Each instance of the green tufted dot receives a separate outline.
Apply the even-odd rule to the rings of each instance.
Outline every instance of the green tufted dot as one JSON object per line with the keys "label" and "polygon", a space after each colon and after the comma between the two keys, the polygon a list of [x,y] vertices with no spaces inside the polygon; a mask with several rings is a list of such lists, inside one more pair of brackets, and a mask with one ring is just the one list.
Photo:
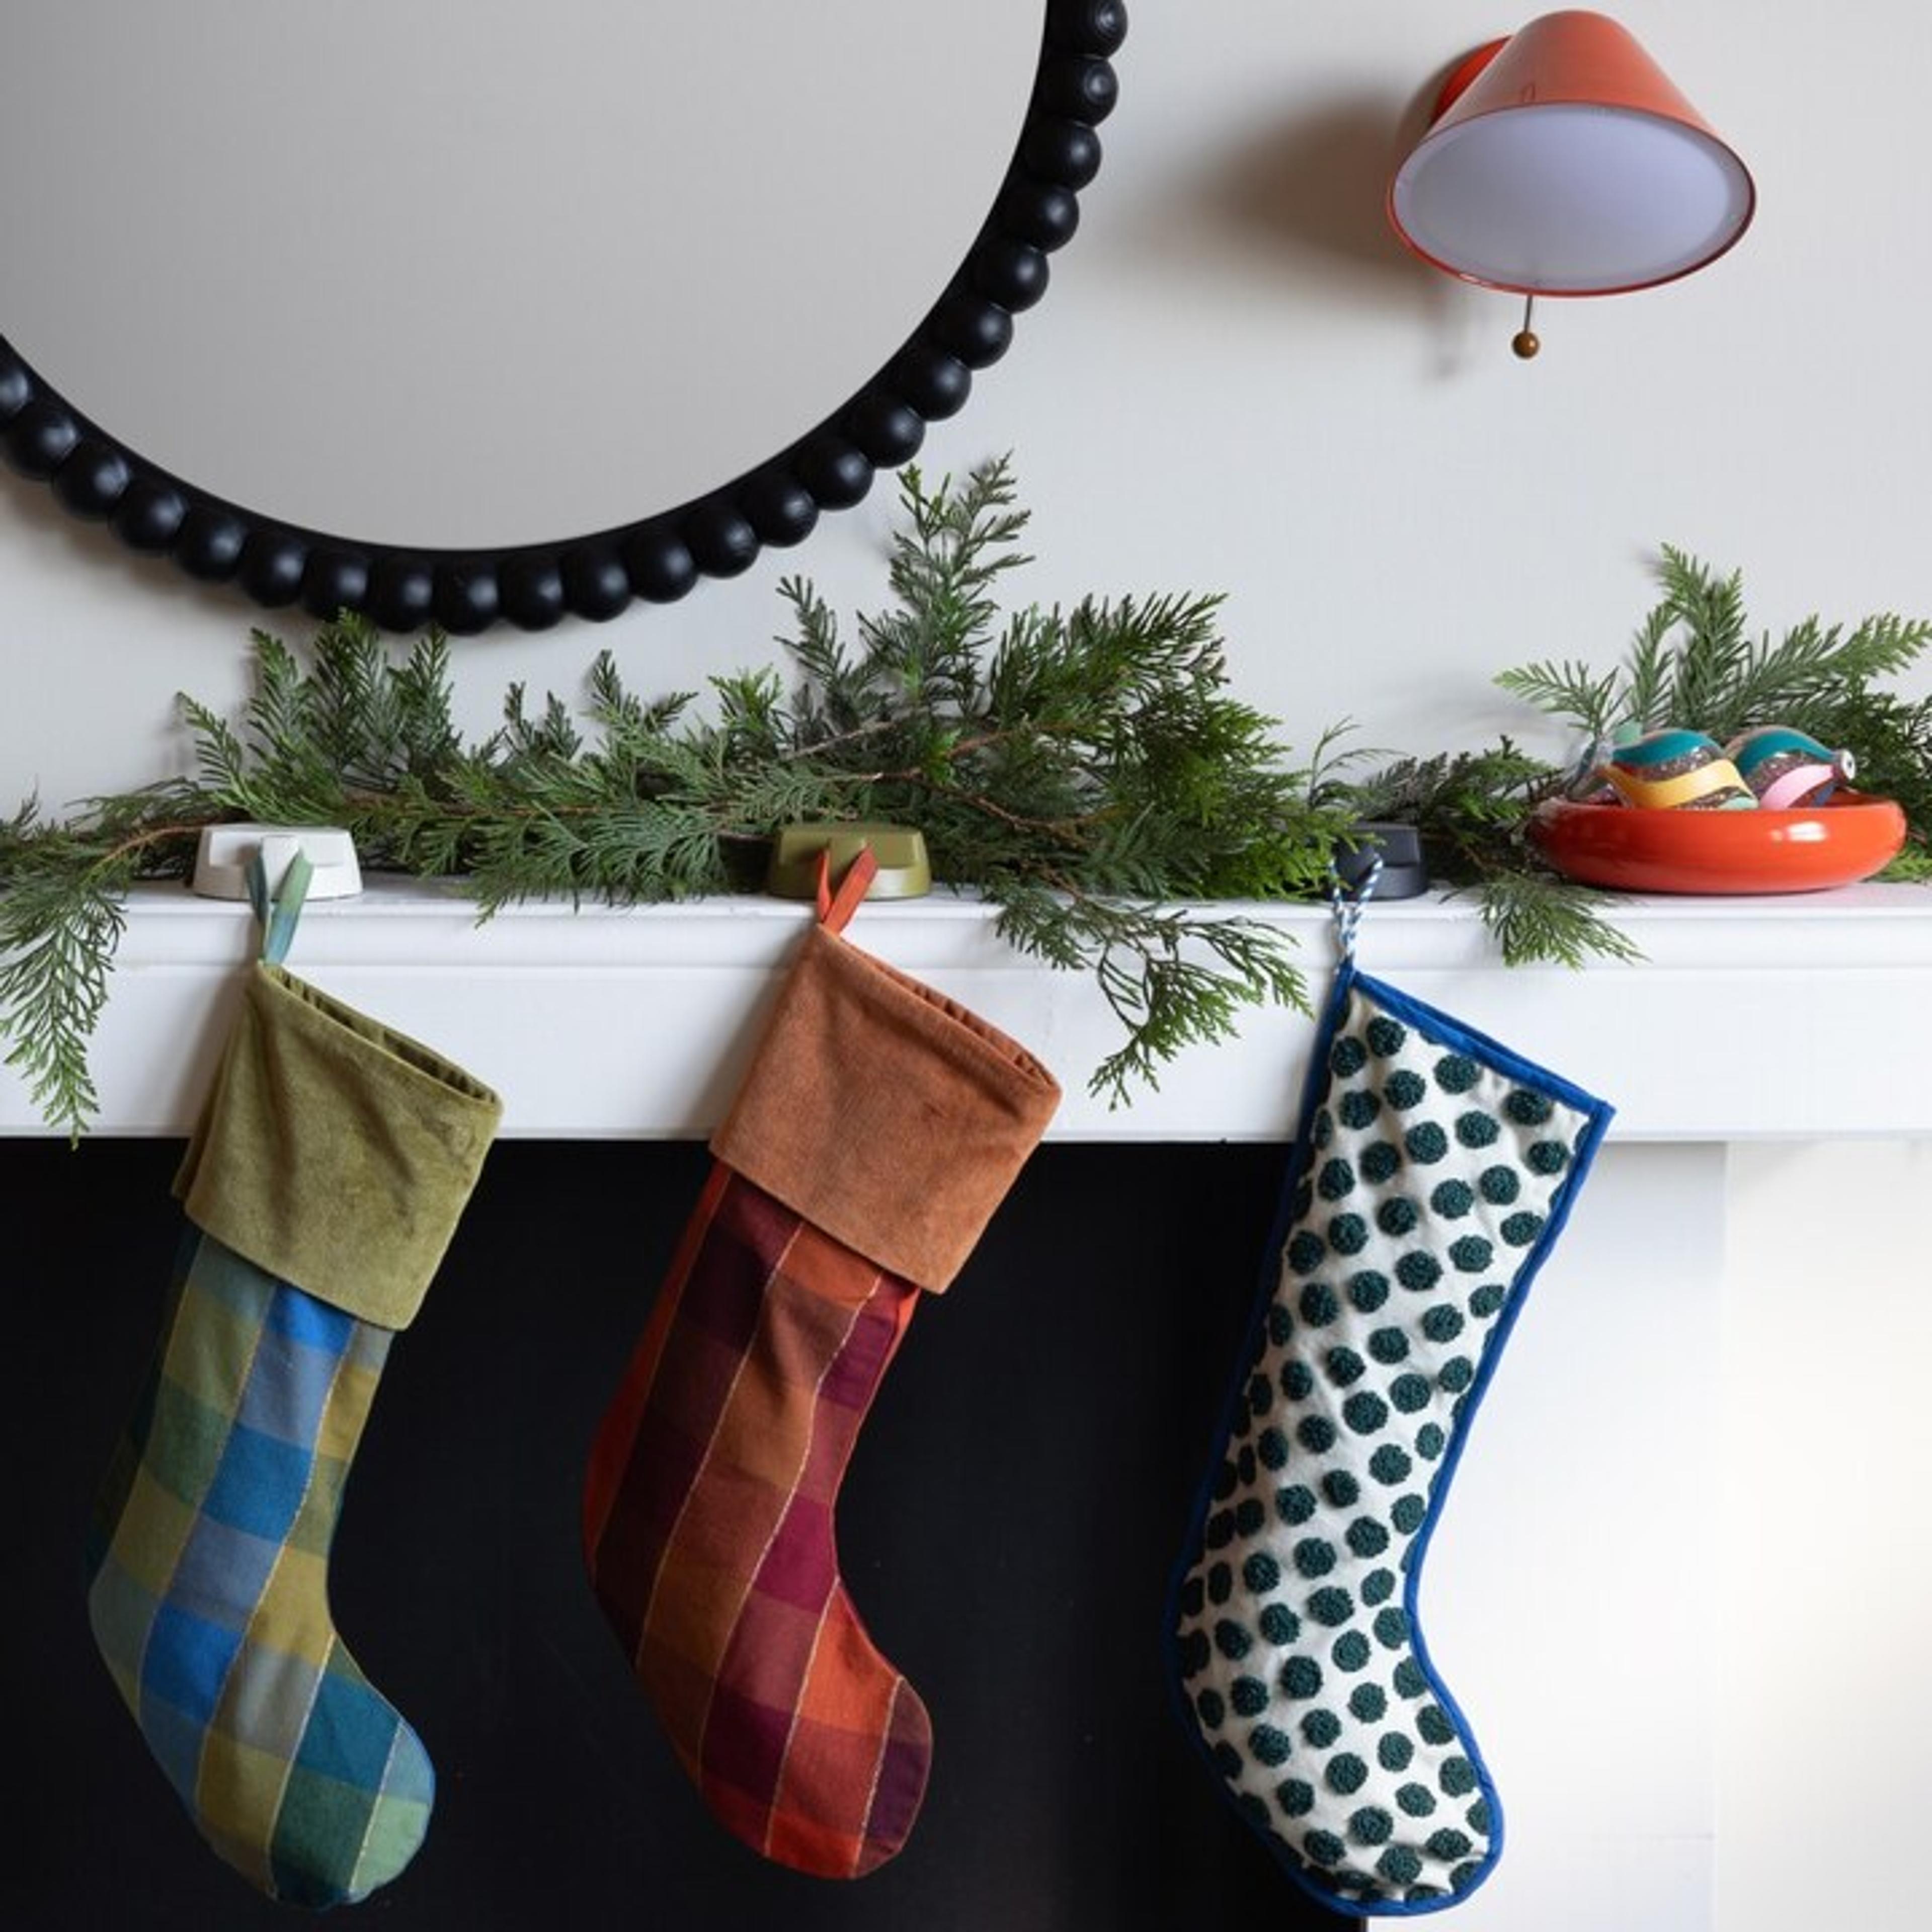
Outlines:
{"label": "green tufted dot", "polygon": [[1180,1638],[1178,1647],[1178,1660],[1183,1677],[1192,1678],[1207,1667],[1211,1660],[1211,1647],[1205,1632],[1193,1630]]}
{"label": "green tufted dot", "polygon": [[1369,1336],[1368,1346],[1370,1354],[1377,1362],[1389,1366],[1400,1363],[1408,1357],[1410,1345],[1406,1334],[1400,1328],[1388,1327],[1376,1330]]}
{"label": "green tufted dot", "polygon": [[1468,1235],[1461,1237],[1450,1244],[1448,1252],[1450,1260],[1458,1271],[1465,1274],[1480,1274],[1490,1267],[1494,1252],[1492,1243],[1480,1236]]}
{"label": "green tufted dot", "polygon": [[1456,1138],[1462,1146],[1472,1150],[1479,1150],[1492,1145],[1500,1136],[1500,1127],[1493,1117],[1484,1112],[1472,1109],[1459,1116],[1455,1124]]}
{"label": "green tufted dot", "polygon": [[1393,1649],[1402,1648],[1408,1641],[1409,1626],[1406,1615],[1401,1609],[1391,1606],[1378,1612],[1372,1625],[1376,1640],[1385,1648]]}
{"label": "green tufted dot", "polygon": [[1286,1762],[1292,1753],[1292,1744],[1288,1735],[1272,1726],[1257,1725],[1249,1734],[1248,1745],[1252,1755],[1260,1763],[1272,1768]]}
{"label": "green tufted dot", "polygon": [[1320,1486],[1323,1497],[1330,1504],[1338,1509],[1348,1508],[1358,1500],[1360,1492],[1360,1485],[1356,1478],[1347,1471],[1337,1469],[1328,1472],[1322,1478]]}
{"label": "green tufted dot", "polygon": [[1256,1595],[1265,1595],[1276,1588],[1281,1580],[1281,1568],[1273,1556],[1264,1551],[1256,1551],[1250,1555],[1243,1565],[1243,1579],[1249,1590]]}
{"label": "green tufted dot", "polygon": [[1214,1511],[1208,1518],[1204,1530],[1204,1539],[1208,1550],[1217,1550],[1225,1546],[1234,1537],[1232,1510],[1222,1509]]}
{"label": "green tufted dot", "polygon": [[1303,1853],[1310,1862],[1324,1868],[1334,1865],[1346,1856],[1346,1848],[1341,1839],[1329,1832],[1318,1830],[1309,1832],[1302,1844]]}
{"label": "green tufted dot", "polygon": [[1382,1554],[1388,1549],[1390,1538],[1386,1528],[1371,1517],[1358,1517],[1348,1526],[1345,1538],[1351,1551],[1358,1557],[1367,1561]]}
{"label": "green tufted dot", "polygon": [[1210,1565],[1207,1575],[1207,1593],[1210,1600],[1217,1606],[1228,1603],[1232,1594],[1233,1577],[1229,1564],[1224,1562],[1216,1562]]}
{"label": "green tufted dot", "polygon": [[1492,1831],[1492,1814],[1487,1798],[1478,1798],[1467,1809],[1465,1814],[1466,1822],[1473,1832],[1486,1838]]}
{"label": "green tufted dot", "polygon": [[1275,1786],[1275,1799],[1284,1814],[1292,1819],[1306,1816],[1314,1808],[1317,1796],[1312,1785],[1300,1779],[1290,1778],[1282,1780]]}
{"label": "green tufted dot", "polygon": [[1376,1862],[1376,1870],[1392,1885],[1411,1886],[1420,1875],[1423,1864],[1418,1855],[1409,1847],[1400,1845],[1391,1845],[1384,1850]]}
{"label": "green tufted dot", "polygon": [[1325,1767],[1324,1778],[1329,1788],[1341,1796],[1348,1796],[1360,1790],[1368,1778],[1368,1768],[1360,1757],[1352,1753],[1338,1753]]}
{"label": "green tufted dot", "polygon": [[1413,1699],[1426,1694],[1430,1688],[1426,1678],[1419,1663],[1412,1658],[1406,1658],[1397,1664],[1392,1680],[1397,1694],[1406,1699]]}
{"label": "green tufted dot", "polygon": [[1267,1327],[1269,1340],[1276,1348],[1286,1346],[1293,1336],[1294,1327],[1292,1315],[1286,1306],[1276,1303],[1270,1306],[1267,1317]]}
{"label": "green tufted dot", "polygon": [[1238,1813],[1252,1826],[1264,1830],[1271,1829],[1271,1823],[1264,1802],[1250,1792],[1240,1791],[1234,1793],[1234,1803]]}
{"label": "green tufted dot", "polygon": [[1378,1806],[1366,1806],[1352,1813],[1348,1822],[1348,1836],[1356,1843],[1367,1846],[1379,1845],[1387,1842],[1394,1831],[1394,1820],[1389,1812]]}
{"label": "green tufted dot", "polygon": [[1255,1451],[1252,1446],[1244,1444],[1240,1450],[1234,1466],[1240,1484],[1244,1486],[1252,1484],[1255,1479],[1256,1471]]}
{"label": "green tufted dot", "polygon": [[1411,1372],[1398,1376],[1390,1386],[1389,1397],[1396,1409],[1404,1414],[1414,1414],[1426,1407],[1432,1399],[1432,1387],[1427,1378],[1418,1373]]}
{"label": "green tufted dot", "polygon": [[1192,1575],[1186,1579],[1178,1594],[1177,1606],[1182,1617],[1192,1618],[1200,1616],[1204,1606],[1204,1588],[1202,1579],[1198,1575]]}
{"label": "green tufted dot", "polygon": [[1483,1867],[1480,1862],[1471,1861],[1456,1865],[1450,1873],[1450,1882],[1452,1890],[1459,1893],[1468,1890],[1481,1875]]}
{"label": "green tufted dot", "polygon": [[1297,1426],[1296,1438],[1312,1454],[1323,1455],[1333,1448],[1339,1434],[1334,1424],[1328,1418],[1317,1414],[1304,1417]]}
{"label": "green tufted dot", "polygon": [[1348,1631],[1337,1638],[1331,1648],[1330,1658],[1338,1668],[1352,1673],[1365,1667],[1372,1655],[1367,1640],[1358,1631]]}
{"label": "green tufted dot", "polygon": [[1337,1156],[1324,1162],[1316,1178],[1316,1190],[1324,1201],[1334,1202],[1345,1198],[1356,1186],[1356,1171],[1348,1160]]}
{"label": "green tufted dot", "polygon": [[1295,1274],[1306,1276],[1319,1268],[1325,1258],[1326,1250],[1318,1235],[1304,1228],[1295,1232],[1288,1240],[1285,1252],[1287,1265]]}
{"label": "green tufted dot", "polygon": [[1386,1713],[1388,1705],[1387,1695],[1378,1684],[1366,1683],[1359,1685],[1349,1694],[1348,1707],[1352,1714],[1364,1724],[1378,1721]]}
{"label": "green tufted dot", "polygon": [[1265,1710],[1270,1700],[1270,1694],[1265,1684],[1257,1678],[1244,1676],[1237,1678],[1229,1688],[1228,1700],[1234,1712],[1244,1718],[1256,1718]]}
{"label": "green tufted dot", "polygon": [[1364,1390],[1348,1396],[1342,1404],[1342,1417],[1349,1430],[1358,1436],[1372,1436],[1378,1433],[1388,1424],[1390,1412],[1388,1403],[1379,1396]]}
{"label": "green tufted dot", "polygon": [[1546,1140],[1533,1143],[1526,1151],[1525,1159],[1532,1171],[1540,1176],[1550,1177],[1562,1172],[1570,1160],[1570,1150],[1558,1141]]}
{"label": "green tufted dot", "polygon": [[1487,1320],[1500,1310],[1506,1298],[1507,1291],[1503,1284],[1490,1283],[1479,1287],[1473,1292],[1469,1298],[1468,1306],[1472,1315],[1479,1319]]}
{"label": "green tufted dot", "polygon": [[1323,1282],[1310,1282],[1302,1290],[1298,1302],[1301,1320],[1309,1325],[1319,1327],[1332,1322],[1340,1312],[1340,1304],[1332,1288]]}
{"label": "green tufted dot", "polygon": [[1413,1468],[1412,1461],[1406,1452],[1394,1444],[1384,1444],[1373,1451],[1368,1465],[1370,1474],[1379,1483],[1392,1487],[1406,1480]]}
{"label": "green tufted dot", "polygon": [[1474,1364],[1468,1357],[1457,1356],[1444,1363],[1438,1376],[1438,1384],[1444,1391],[1459,1396],[1470,1386],[1474,1378]]}
{"label": "green tufted dot", "polygon": [[1252,1648],[1253,1637],[1244,1627],[1228,1618],[1216,1622],[1213,1632],[1216,1649],[1228,1660],[1238,1662],[1245,1657]]}
{"label": "green tufted dot", "polygon": [[1360,1131],[1371,1126],[1382,1110],[1382,1100],[1378,1095],[1366,1090],[1354,1090],[1342,1094],[1336,1109],[1341,1124],[1352,1130]]}
{"label": "green tufted dot", "polygon": [[1474,1191],[1462,1180],[1452,1179],[1439,1183],[1432,1191],[1430,1199],[1432,1210],[1443,1219],[1451,1220],[1461,1218],[1472,1210],[1475,1198]]}
{"label": "green tufted dot", "polygon": [[1400,1786],[1396,1792],[1396,1801],[1400,1808],[1408,1816],[1418,1817],[1430,1816],[1436,1811],[1437,1802],[1433,1793],[1418,1783],[1408,1783]]}
{"label": "green tufted dot", "polygon": [[1211,1760],[1216,1769],[1225,1781],[1232,1784],[1239,1782],[1245,1768],[1243,1761],[1234,1746],[1223,1740],[1214,1744],[1210,1754]]}
{"label": "green tufted dot", "polygon": [[1265,1512],[1259,1498],[1246,1498],[1235,1506],[1233,1514],[1234,1527],[1238,1534],[1244,1537],[1253,1537],[1263,1528],[1265,1522]]}
{"label": "green tufted dot", "polygon": [[1378,1762],[1382,1768],[1394,1774],[1406,1769],[1413,1759],[1415,1748],[1411,1739],[1401,1732],[1388,1732],[1379,1739],[1377,1748]]}
{"label": "green tufted dot", "polygon": [[1196,1709],[1202,1723],[1208,1730],[1218,1729],[1224,1721],[1226,1713],[1224,1700],[1218,1691],[1208,1688],[1198,1693],[1196,1700]]}
{"label": "green tufted dot", "polygon": [[1333,1628],[1347,1622],[1354,1613],[1354,1600],[1346,1590],[1334,1586],[1328,1586],[1312,1592],[1305,1606],[1308,1616],[1318,1623]]}
{"label": "green tufted dot", "polygon": [[1500,1231],[1504,1241],[1514,1246],[1526,1247],[1532,1244],[1540,1234],[1545,1224],[1542,1215],[1523,1210],[1509,1216],[1502,1222]]}
{"label": "green tufted dot", "polygon": [[1324,1366],[1329,1380],[1338,1387],[1346,1388],[1359,1380],[1366,1372],[1366,1365],[1361,1356],[1348,1347],[1338,1346],[1328,1352]]}
{"label": "green tufted dot", "polygon": [[1342,1728],[1339,1720],[1328,1710],[1318,1708],[1306,1714],[1300,1720],[1299,1728],[1306,1742],[1319,1750],[1331,1747],[1340,1737]]}
{"label": "green tufted dot", "polygon": [[[1478,1782],[1475,1770],[1468,1759],[1458,1756],[1445,1760],[1438,1774],[1438,1781],[1444,1793],[1453,1797],[1463,1796],[1476,1788]],[[1421,1728],[1419,1713],[1418,1729]]]}
{"label": "green tufted dot", "polygon": [[[1432,1703],[1423,1706],[1416,1712],[1415,1724],[1418,1732],[1425,1743],[1438,1746],[1448,1744],[1454,1741],[1454,1732],[1449,1720],[1439,1706]],[[1444,1788],[1452,1796],[1462,1795],[1461,1791],[1447,1784]],[[1473,1778],[1469,1784],[1461,1790],[1473,1788]],[[1466,1764],[1467,1760],[1455,1760]]]}
{"label": "green tufted dot", "polygon": [[1315,1148],[1318,1150],[1328,1148],[1334,1138],[1334,1123],[1328,1108],[1324,1106],[1317,1109],[1311,1129],[1311,1138]]}
{"label": "green tufted dot", "polygon": [[1368,1054],[1361,1041],[1354,1037],[1346,1036],[1336,1039],[1330,1051],[1329,1062],[1330,1070],[1336,1077],[1346,1079],[1360,1072],[1366,1063]]}
{"label": "green tufted dot", "polygon": [[1303,1485],[1292,1485],[1278,1490],[1275,1499],[1276,1510],[1282,1521],[1293,1526],[1307,1522],[1315,1514],[1318,1504],[1314,1493]]}
{"label": "green tufted dot", "polygon": [[1305,1578],[1315,1579],[1331,1573],[1338,1559],[1334,1546],[1323,1538],[1310,1538],[1296,1543],[1292,1555],[1297,1571]]}
{"label": "green tufted dot", "polygon": [[1320,1665],[1313,1658],[1304,1654],[1296,1654],[1286,1660],[1277,1676],[1280,1687],[1286,1697],[1304,1701],[1319,1694],[1324,1679]]}
{"label": "green tufted dot", "polygon": [[1399,1111],[1406,1111],[1420,1105],[1426,1096],[1427,1088],[1421,1076],[1406,1068],[1390,1074],[1383,1082],[1382,1094],[1388,1105]]}
{"label": "green tufted dot", "polygon": [[1401,1166],[1401,1154],[1397,1147],[1389,1141],[1378,1141],[1363,1149],[1359,1156],[1360,1175],[1371,1184],[1381,1186],[1393,1178]]}
{"label": "green tufted dot", "polygon": [[1361,1270],[1349,1277],[1346,1287],[1349,1300],[1358,1312],[1372,1315],[1385,1303],[1390,1291],[1388,1278],[1377,1270]]}
{"label": "green tufted dot", "polygon": [[1326,1230],[1328,1242],[1332,1251],[1338,1256],[1346,1256],[1358,1254],[1367,1244],[1370,1238],[1367,1224],[1360,1215],[1344,1212],[1332,1217]]}
{"label": "green tufted dot", "polygon": [[1407,1038],[1406,1029],[1400,1023],[1385,1016],[1378,1015],[1370,1019],[1364,1031],[1369,1048],[1378,1056],[1386,1059],[1401,1052]]}
{"label": "green tufted dot", "polygon": [[1440,1280],[1442,1271],[1440,1264],[1431,1256],[1421,1250],[1412,1250],[1400,1256],[1395,1268],[1396,1278],[1404,1288],[1414,1292],[1425,1292],[1433,1288]]}
{"label": "green tufted dot", "polygon": [[1476,1061],[1467,1055],[1452,1052],[1437,1060],[1432,1070],[1436,1083],[1444,1092],[1455,1095],[1466,1093],[1476,1084],[1480,1070]]}
{"label": "green tufted dot", "polygon": [[1414,1534],[1420,1528],[1426,1516],[1426,1505],[1421,1496],[1410,1494],[1398,1498],[1390,1508],[1390,1520],[1396,1531],[1405,1536]]}
{"label": "green tufted dot", "polygon": [[1294,1360],[1286,1364],[1280,1372],[1280,1382],[1283,1394],[1292,1401],[1304,1401],[1312,1393],[1315,1384],[1312,1372],[1304,1361]]}
{"label": "green tufted dot", "polygon": [[1404,1137],[1404,1147],[1411,1160],[1420,1165],[1431,1165],[1442,1160],[1448,1153],[1449,1142],[1442,1127],[1432,1122],[1422,1122],[1408,1130]]}
{"label": "green tufted dot", "polygon": [[1446,1436],[1442,1429],[1433,1423],[1424,1424],[1418,1430],[1415,1439],[1415,1453],[1426,1460],[1432,1461],[1438,1458],[1446,1446]]}
{"label": "green tufted dot", "polygon": [[1398,1238],[1410,1234],[1418,1224],[1419,1215],[1414,1204],[1406,1197],[1398,1196],[1383,1202],[1376,1211],[1376,1223],[1384,1234]]}
{"label": "green tufted dot", "polygon": [[1478,1185],[1485,1201],[1492,1205],[1509,1205],[1516,1199],[1520,1190],[1520,1179],[1513,1168],[1498,1164],[1486,1168],[1478,1177]]}
{"label": "green tufted dot", "polygon": [[1426,1848],[1433,1857],[1446,1862],[1462,1858],[1473,1849],[1472,1841],[1463,1833],[1452,1828],[1445,1827],[1432,1832],[1426,1842]]}
{"label": "green tufted dot", "polygon": [[1520,1125],[1540,1125],[1550,1119],[1554,1110],[1552,1102],[1547,1097],[1524,1088],[1514,1089],[1504,1099],[1504,1111],[1511,1120]]}
{"label": "green tufted dot", "polygon": [[1270,1646],[1278,1649],[1294,1642],[1300,1633],[1300,1618],[1285,1604],[1274,1604],[1264,1606],[1259,1614],[1258,1625],[1262,1638]]}
{"label": "green tufted dot", "polygon": [[1277,1427],[1270,1426],[1263,1431],[1256,1444],[1258,1460],[1268,1470],[1278,1472],[1287,1464],[1290,1454],[1287,1438]]}

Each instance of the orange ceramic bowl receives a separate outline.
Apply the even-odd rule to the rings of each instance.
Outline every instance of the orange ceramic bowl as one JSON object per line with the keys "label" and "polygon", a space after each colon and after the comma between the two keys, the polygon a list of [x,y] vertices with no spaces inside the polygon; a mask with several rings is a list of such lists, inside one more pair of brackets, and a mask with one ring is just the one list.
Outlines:
{"label": "orange ceramic bowl", "polygon": [[1660,810],[1550,800],[1538,808],[1528,826],[1532,842],[1552,868],[1578,882],[1636,892],[1696,894],[1766,894],[1823,890],[1855,883],[1880,871],[1901,849],[1907,830],[1903,811],[1892,801],[1843,790],[1824,805],[1790,810]]}

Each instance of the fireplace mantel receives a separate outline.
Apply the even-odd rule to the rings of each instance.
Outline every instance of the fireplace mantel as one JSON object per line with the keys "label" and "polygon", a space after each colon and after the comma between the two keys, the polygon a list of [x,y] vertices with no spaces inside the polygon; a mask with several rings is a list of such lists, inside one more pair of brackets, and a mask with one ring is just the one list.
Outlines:
{"label": "fireplace mantel", "polygon": [[[1646,956],[1640,964],[1507,970],[1468,901],[1437,896],[1369,908],[1360,928],[1363,965],[1615,1101],[1622,1141],[1726,1141],[1932,1132],[1932,1098],[1910,1064],[1932,1073],[1932,1043],[1903,1018],[1932,1010],[1932,890],[1874,884],[1820,894],[1756,898],[1620,898],[1612,916]],[[542,901],[508,908],[485,923],[454,887],[379,878],[361,898],[308,908],[290,962],[304,976],[454,1057],[505,1094],[507,1134],[531,1138],[701,1137],[718,1120],[808,909],[751,896],[622,910]],[[1088,1074],[1120,1036],[1090,976],[1053,970],[1018,955],[996,935],[991,911],[972,898],[944,895],[866,907],[852,931],[856,942],[944,989],[1021,1038],[1058,1071],[1068,1092],[1053,1135],[1081,1141],[1268,1140],[1288,1133],[1311,1024],[1286,1010],[1250,1014],[1237,1041],[1190,1052],[1123,1110],[1085,1091]],[[187,1130],[253,939],[248,909],[158,884],[134,893],[94,1055],[103,1133],[161,1136]],[[1232,907],[1293,937],[1317,994],[1334,957],[1329,915],[1320,906]],[[19,1082],[0,1073],[0,1133],[45,1132]]]}

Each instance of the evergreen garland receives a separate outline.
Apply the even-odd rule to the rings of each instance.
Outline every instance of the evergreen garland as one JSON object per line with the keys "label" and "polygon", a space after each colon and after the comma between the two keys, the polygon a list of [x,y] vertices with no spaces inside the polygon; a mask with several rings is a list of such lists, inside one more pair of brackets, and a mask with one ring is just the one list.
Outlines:
{"label": "evergreen garland", "polygon": [[368,621],[349,614],[320,628],[303,658],[266,632],[254,633],[254,688],[238,729],[203,703],[182,700],[194,745],[194,776],[92,803],[68,824],[43,824],[31,804],[0,832],[0,1035],[46,1118],[77,1134],[98,1105],[86,1051],[103,1005],[126,890],[137,880],[188,877],[201,828],[228,820],[346,826],[366,867],[464,879],[483,914],[530,896],[595,897],[620,904],[757,887],[773,831],[790,820],[892,820],[924,831],[936,880],[975,890],[998,909],[998,930],[1020,950],[1058,967],[1091,970],[1126,1034],[1091,1080],[1117,1102],[1185,1046],[1226,1036],[1248,1004],[1308,1002],[1287,938],[1263,923],[1199,903],[1319,893],[1346,808],[1314,799],[1307,775],[1283,761],[1271,721],[1229,696],[1216,598],[1130,598],[1001,616],[992,596],[1000,578],[1027,560],[1016,547],[1026,520],[1003,460],[928,491],[916,469],[901,478],[905,526],[893,542],[887,608],[858,620],[850,640],[808,583],[785,580],[796,689],[769,668],[717,680],[704,713],[688,693],[647,703],[628,691],[608,654],[592,666],[584,721],[554,694],[537,705],[513,686],[497,730],[466,746],[454,727],[446,643],[425,634],[398,662]]}
{"label": "evergreen garland", "polygon": [[[713,680],[707,706],[688,692],[647,702],[628,690],[608,652],[592,665],[583,710],[512,686],[496,730],[466,744],[454,725],[446,643],[431,632],[398,655],[362,617],[322,625],[302,655],[265,631],[254,633],[254,689],[238,725],[184,696],[194,775],[92,802],[68,822],[44,822],[32,801],[0,827],[0,1041],[48,1123],[78,1136],[98,1106],[87,1050],[104,1005],[130,886],[190,875],[201,829],[230,820],[346,826],[367,868],[461,879],[484,916],[532,896],[638,903],[759,887],[772,834],[794,820],[904,822],[924,831],[936,880],[982,896],[1016,947],[1057,968],[1091,970],[1125,1035],[1090,1082],[1118,1105],[1185,1046],[1227,1037],[1248,1005],[1309,1001],[1285,935],[1215,902],[1314,898],[1328,892],[1336,841],[1362,820],[1417,825],[1436,882],[1472,893],[1508,964],[1641,957],[1604,912],[1617,898],[1556,875],[1527,840],[1529,818],[1565,776],[1505,737],[1484,750],[1398,759],[1359,778],[1330,730],[1300,768],[1287,761],[1270,719],[1230,696],[1216,597],[1152,596],[1001,614],[994,596],[1028,522],[1004,460],[928,490],[916,467],[904,471],[885,609],[856,618],[850,638],[809,581],[784,580],[793,684],[769,667]],[[1932,643],[1932,623],[1876,615],[1849,631],[1808,617],[1778,640],[1748,634],[1741,582],[1666,545],[1660,598],[1617,668],[1549,660],[1501,674],[1501,687],[1594,740],[1621,725],[1687,724],[1721,740],[1756,724],[1786,723],[1858,757],[1862,787],[1904,808],[1910,842],[1888,877],[1932,879],[1932,704],[1884,688]]]}

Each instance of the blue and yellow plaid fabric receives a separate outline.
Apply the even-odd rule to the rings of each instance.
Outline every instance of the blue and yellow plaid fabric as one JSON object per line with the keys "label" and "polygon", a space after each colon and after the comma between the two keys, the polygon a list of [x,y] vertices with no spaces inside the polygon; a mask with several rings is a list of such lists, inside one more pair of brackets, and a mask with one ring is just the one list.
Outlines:
{"label": "blue and yellow plaid fabric", "polygon": [[278,1899],[314,1908],[359,1899],[398,1874],[422,1842],[433,1803],[434,1770],[417,1736],[368,1682],[337,1635],[328,1612],[326,1568],[344,1484],[392,1336],[276,1278],[191,1226],[186,1232],[158,1358],[101,1497],[90,1553],[90,1619],[102,1656],[161,1768],[214,1850],[254,1883]]}

